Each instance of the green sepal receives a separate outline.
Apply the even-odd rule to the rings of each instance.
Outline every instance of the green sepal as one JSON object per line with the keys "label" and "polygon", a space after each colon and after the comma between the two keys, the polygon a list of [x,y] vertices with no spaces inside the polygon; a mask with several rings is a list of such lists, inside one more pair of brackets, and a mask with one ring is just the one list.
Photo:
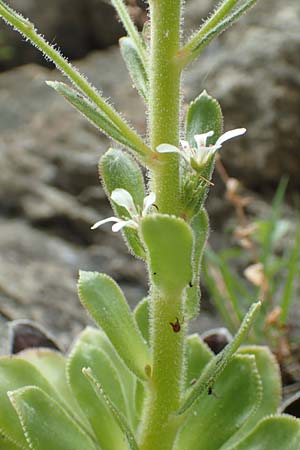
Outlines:
{"label": "green sepal", "polygon": [[188,388],[197,381],[205,367],[214,356],[213,352],[209,348],[206,343],[204,343],[198,334],[193,334],[186,337],[186,360],[187,364],[186,375],[186,387]]}
{"label": "green sepal", "polygon": [[136,383],[137,379],[133,373],[127,367],[119,356],[106,335],[101,329],[98,329],[88,326],[82,332],[77,339],[76,344],[83,343],[88,344],[88,346],[105,353],[119,378],[119,382],[122,388],[123,394],[126,401],[126,408],[131,418],[132,428],[136,428],[138,420],[136,416],[136,411],[134,406]]}
{"label": "green sepal", "polygon": [[232,359],[216,382],[212,390],[207,392],[199,401],[195,402],[188,415],[175,446],[175,450],[180,450],[184,449],[193,450],[219,450],[222,445],[232,434],[238,430],[257,407],[261,399],[261,386],[255,363],[255,357],[250,355],[236,355]]}
{"label": "green sepal", "polygon": [[216,355],[207,365],[201,376],[193,388],[191,388],[178,411],[178,415],[185,413],[199,397],[204,395],[208,390],[213,389],[215,382],[227,366],[245,338],[260,309],[261,303],[259,302],[253,304],[244,319],[237,333],[229,344],[225,347],[223,351]]}
{"label": "green sepal", "polygon": [[139,93],[144,99],[147,105],[148,100],[149,82],[146,70],[144,65],[142,61],[138,50],[133,40],[129,37],[122,37],[119,41],[121,54],[125,62],[130,75],[132,80],[135,87]]}
{"label": "green sepal", "polygon": [[249,418],[244,425],[226,444],[227,445],[223,448],[228,450],[232,448],[233,444],[241,440],[255,427],[260,420],[269,415],[274,414],[278,411],[281,401],[281,378],[279,366],[274,356],[268,347],[258,346],[243,346],[238,350],[238,354],[249,354],[254,356],[256,361],[256,366],[258,370],[262,385],[262,399],[258,408]]}
{"label": "green sepal", "polygon": [[131,450],[139,450],[133,433],[126,419],[107,395],[102,385],[96,377],[90,367],[82,369],[83,374],[89,382],[95,392],[98,399],[101,403],[104,402],[110,410],[113,416],[116,423],[119,427],[121,431],[127,438],[128,446]]}
{"label": "green sepal", "polygon": [[[223,116],[219,103],[204,90],[190,105],[186,117],[186,139],[191,147],[196,148],[195,135],[206,133],[210,131],[214,132],[213,136],[208,138],[207,145],[214,144],[218,138],[222,134],[223,126]],[[213,154],[204,166],[200,168],[192,159],[191,164],[192,167],[188,167],[183,173],[183,203],[184,207],[183,212],[188,218],[192,218],[203,206],[206,199],[210,181],[213,173],[215,158]]]}
{"label": "green sepal", "polygon": [[104,331],[114,346],[119,355],[131,370],[141,379],[146,379],[145,370],[146,366],[151,366],[150,352],[135,322],[128,305],[122,292],[118,286],[111,278],[106,275],[93,272],[87,272],[81,271],[79,276],[78,289],[80,300],[96,322]]}
{"label": "green sepal", "polygon": [[58,400],[58,396],[44,377],[33,365],[26,361],[15,357],[1,357],[0,362],[0,428],[7,437],[27,449],[27,444],[16,413],[7,396],[7,392],[21,388],[30,385],[37,386]]}
{"label": "green sepal", "polygon": [[222,133],[223,129],[223,114],[220,105],[217,100],[212,97],[204,90],[195,100],[190,103],[186,118],[186,139],[192,147],[195,147],[196,143],[193,137],[198,134],[202,134],[210,131],[214,131],[214,135],[208,139],[208,145],[215,143]]}
{"label": "green sepal", "polygon": [[181,293],[184,288],[186,288],[192,279],[192,260],[193,238],[190,226],[184,221],[177,217],[159,214],[151,215],[144,218],[141,223],[141,232],[142,238],[147,248],[149,256],[149,265],[150,277],[153,283],[157,288],[170,293]]}
{"label": "green sepal", "polygon": [[66,450],[96,450],[97,446],[93,442],[78,426],[60,405],[41,389],[35,386],[30,386],[11,391],[8,394],[9,398],[18,415],[27,442],[30,448],[36,450],[57,450],[61,449]]}
{"label": "green sepal", "polygon": [[191,285],[187,290],[186,306],[185,307],[187,318],[189,320],[196,318],[198,316],[200,308],[200,297],[201,295],[199,282],[200,274],[201,263],[204,250],[208,236],[209,230],[209,222],[208,215],[205,209],[201,209],[199,213],[193,217],[191,222],[191,226],[193,234],[193,276]]}
{"label": "green sepal", "polygon": [[112,397],[116,404],[124,409],[124,400],[122,397],[122,392],[117,373],[107,355],[101,350],[79,339],[71,353],[68,361],[67,368],[68,381],[79,404],[83,412],[89,421],[96,437],[103,450],[109,450],[112,448],[119,448],[123,450],[127,448],[123,443],[123,435],[116,424],[113,416],[105,401],[99,402],[90,384],[81,371],[87,366],[92,367],[96,372],[107,391]]}
{"label": "green sepal", "polygon": [[[143,207],[143,202],[145,195],[145,188],[143,174],[137,162],[127,153],[119,149],[111,148],[102,156],[99,165],[99,170],[104,186],[109,198],[113,190],[120,188],[127,190],[131,195],[136,206],[141,211]],[[123,235],[128,246],[135,256],[145,259],[145,251],[138,235],[137,231],[126,226],[123,230]],[[111,202],[114,211],[117,216],[123,218],[130,218],[128,211],[123,207]]]}
{"label": "green sepal", "polygon": [[300,420],[288,415],[278,416],[268,417],[262,420],[252,432],[248,436],[248,437],[238,444],[230,448],[230,450],[299,450],[300,446]]}
{"label": "green sepal", "polygon": [[142,299],[137,305],[134,310],[134,317],[136,322],[143,337],[148,344],[150,344],[150,326],[149,322],[150,314],[150,300],[147,296],[146,298]]}
{"label": "green sepal", "polygon": [[140,153],[140,151],[136,145],[126,138],[123,132],[112,122],[110,118],[93,103],[81,94],[63,82],[53,81],[47,81],[46,83],[65,98],[69,103],[83,115],[97,128],[106,134],[110,138],[123,145]]}

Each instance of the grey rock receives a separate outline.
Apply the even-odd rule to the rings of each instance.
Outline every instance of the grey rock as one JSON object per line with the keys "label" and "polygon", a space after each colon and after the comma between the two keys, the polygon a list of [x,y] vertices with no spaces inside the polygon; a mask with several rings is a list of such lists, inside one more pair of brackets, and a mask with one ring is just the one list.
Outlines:
{"label": "grey rock", "polygon": [[[116,43],[121,36],[124,35],[124,29],[118,20],[114,9],[107,0],[72,0],[72,4],[67,0],[51,0],[50,2],[46,0],[9,0],[9,5],[30,19],[36,26],[40,33],[44,35],[49,42],[58,44],[65,55],[72,59],[82,58],[91,50],[105,48]],[[6,60],[2,61],[2,67],[12,67],[15,65],[31,62],[45,63],[43,58],[37,50],[23,41],[17,34],[2,23],[0,37],[3,44],[10,48],[11,57]]]}

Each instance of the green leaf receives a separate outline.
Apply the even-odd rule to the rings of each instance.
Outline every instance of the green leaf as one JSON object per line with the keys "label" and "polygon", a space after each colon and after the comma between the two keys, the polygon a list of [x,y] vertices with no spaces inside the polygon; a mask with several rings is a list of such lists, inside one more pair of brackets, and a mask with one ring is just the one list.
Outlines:
{"label": "green leaf", "polygon": [[35,450],[96,450],[97,448],[89,437],[83,433],[77,425],[61,406],[42,390],[37,387],[31,386],[12,391],[7,394],[19,417],[27,441],[30,447]]}
{"label": "green leaf", "polygon": [[221,108],[218,102],[204,90],[195,100],[190,103],[186,118],[186,139],[193,148],[195,145],[194,135],[205,133],[210,131],[214,131],[214,135],[208,139],[208,144],[214,144],[222,133],[223,127],[223,117]]}
{"label": "green leaf", "polygon": [[274,356],[268,347],[256,346],[244,346],[239,349],[238,353],[243,355],[247,354],[252,355],[255,357],[257,367],[262,384],[262,398],[259,406],[256,410],[245,423],[243,427],[228,441],[222,450],[230,450],[234,444],[238,442],[243,438],[256,426],[259,421],[265,417],[276,413],[280,405],[281,399],[281,377],[278,364]]}
{"label": "green leaf", "polygon": [[208,392],[208,390],[213,389],[215,382],[229,363],[243,341],[246,337],[251,326],[260,309],[261,303],[259,302],[253,304],[243,321],[239,330],[232,340],[224,349],[224,350],[214,357],[207,365],[198,381],[190,391],[184,400],[178,412],[179,416],[180,415],[187,411],[198,398]]}
{"label": "green leaf", "polygon": [[8,437],[3,431],[3,430],[0,429],[0,449],[3,450],[27,450],[30,448],[27,446],[25,447],[19,444],[13,440],[9,438]]}
{"label": "green leaf", "polygon": [[193,450],[219,450],[222,445],[235,431],[239,429],[255,409],[260,401],[260,382],[255,363],[255,357],[247,355],[237,355],[232,359],[216,382],[211,392],[209,391],[197,402],[193,406],[181,431],[176,445],[174,450],[180,450],[184,449]]}
{"label": "green leaf", "polygon": [[60,94],[76,109],[82,114],[97,128],[104,132],[107,136],[131,149],[139,152],[139,150],[134,143],[130,141],[122,131],[112,122],[110,118],[93,103],[83,95],[64,83],[55,81],[47,81],[47,84]]}
{"label": "green leaf", "polygon": [[137,380],[135,376],[127,367],[121,359],[105,334],[102,330],[93,328],[88,326],[80,335],[77,342],[84,342],[105,353],[114,367],[119,378],[119,381],[122,387],[127,406],[128,413],[131,417],[131,421],[133,428],[137,428],[137,423],[140,418],[138,417],[134,406],[136,385]]}
{"label": "green leaf", "polygon": [[4,357],[0,359],[0,428],[7,437],[13,441],[15,441],[21,446],[27,448],[27,444],[16,413],[7,396],[7,392],[24,387],[28,385],[38,386],[56,399],[56,394],[43,376],[33,365],[26,361],[15,357]]}
{"label": "green leaf", "polygon": [[133,40],[129,37],[122,37],[119,41],[121,53],[133,82],[140,95],[142,96],[147,104],[148,99],[149,83],[146,71],[138,50]]}
{"label": "green leaf", "polygon": [[129,446],[131,450],[139,450],[134,436],[132,431],[129,426],[126,419],[122,413],[118,410],[110,399],[107,395],[102,385],[95,376],[90,368],[86,368],[82,370],[84,375],[87,378],[90,384],[93,388],[100,402],[105,402],[108,407],[112,413],[113,416],[121,431],[123,432],[127,439]]}
{"label": "green leaf", "polygon": [[214,27],[210,29],[203,35],[201,37],[192,50],[192,58],[190,59],[195,59],[212,40],[228,28],[242,17],[248,10],[254,6],[257,0],[247,0],[239,7],[234,9],[232,13],[228,15]]}
{"label": "green leaf", "polygon": [[186,222],[176,217],[159,214],[151,215],[144,218],[141,223],[141,234],[147,248],[150,262],[149,266],[150,276],[155,286],[170,293],[180,292],[189,285],[192,279],[192,259],[193,239],[191,229]]}
{"label": "green leaf", "polygon": [[116,424],[113,416],[105,401],[99,402],[95,395],[94,391],[81,371],[88,366],[94,369],[116,405],[125,410],[123,394],[119,381],[117,373],[105,352],[79,339],[71,353],[68,361],[67,370],[69,383],[77,400],[79,405],[89,421],[100,444],[103,450],[109,450],[112,448],[117,448],[121,450],[126,450],[127,446],[124,443],[123,434]]}
{"label": "green leaf", "polygon": [[231,448],[231,450],[299,450],[300,432],[300,421],[290,416],[282,416],[268,417],[261,421],[248,437],[240,443]]}
{"label": "green leaf", "polygon": [[193,274],[192,285],[187,289],[186,309],[187,319],[193,319],[197,317],[199,313],[200,305],[200,291],[199,280],[200,274],[201,264],[204,248],[207,240],[209,229],[209,222],[207,213],[205,209],[201,209],[201,210],[198,214],[194,216],[191,222],[191,225],[193,233]]}
{"label": "green leaf", "polygon": [[134,311],[134,317],[136,322],[143,337],[148,344],[149,346],[150,340],[150,325],[149,321],[150,313],[150,299],[148,298],[143,298],[137,305]]}
{"label": "green leaf", "polygon": [[73,415],[83,423],[86,428],[89,425],[85,417],[82,413],[67,382],[66,375],[66,359],[60,352],[45,348],[30,348],[18,354],[17,357],[26,360],[36,367],[36,369],[40,371],[52,387],[57,393],[65,407],[71,415]]}
{"label": "green leaf", "polygon": [[81,271],[79,279],[78,288],[80,299],[83,304],[96,322],[105,332],[114,346],[119,355],[133,372],[141,379],[146,379],[145,368],[151,365],[150,353],[146,343],[143,339],[134,320],[124,296],[117,284],[109,276],[93,272],[85,272]]}
{"label": "green leaf", "polygon": [[[109,198],[114,189],[121,188],[126,190],[130,193],[137,208],[142,211],[145,194],[145,188],[143,174],[137,162],[127,153],[119,149],[111,148],[101,157],[99,168],[100,174]],[[135,256],[145,259],[145,251],[136,230],[126,227],[123,230],[123,234],[129,248]],[[123,207],[111,202],[114,211],[118,217],[125,218],[130,218],[128,211]]]}
{"label": "green leaf", "polygon": [[193,334],[186,337],[186,360],[187,364],[186,383],[186,387],[190,387],[200,376],[205,367],[208,363],[214,356],[213,352],[209,348],[202,340],[198,334]]}

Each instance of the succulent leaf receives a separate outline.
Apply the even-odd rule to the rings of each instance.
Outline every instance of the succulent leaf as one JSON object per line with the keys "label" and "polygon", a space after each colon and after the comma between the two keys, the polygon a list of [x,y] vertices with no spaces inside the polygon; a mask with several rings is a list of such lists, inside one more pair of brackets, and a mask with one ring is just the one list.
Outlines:
{"label": "succulent leaf", "polygon": [[120,448],[120,450],[126,450],[126,445],[124,445],[123,433],[119,429],[109,408],[104,400],[100,401],[97,398],[92,387],[82,372],[85,367],[92,367],[97,373],[105,387],[117,405],[124,409],[124,401],[120,384],[116,372],[109,359],[103,351],[79,339],[76,344],[70,355],[67,367],[68,380],[79,405],[89,421],[100,444],[103,450],[108,450],[112,448]]}
{"label": "succulent leaf", "polygon": [[189,413],[181,431],[176,445],[174,450],[180,450],[186,448],[189,450],[219,450],[223,443],[234,433],[239,429],[255,409],[261,400],[261,388],[258,374],[255,363],[255,357],[246,355],[238,355],[233,357],[220,376],[211,390],[207,391],[206,395],[202,396],[199,401],[195,402]]}
{"label": "succulent leaf", "polygon": [[132,38],[128,37],[122,37],[119,41],[121,53],[133,82],[140,95],[143,97],[146,103],[148,102],[149,83],[146,71],[138,50]]}
{"label": "succulent leaf", "polygon": [[93,272],[85,272],[81,271],[78,285],[79,295],[81,301],[93,318],[105,332],[114,346],[119,355],[131,370],[141,379],[146,379],[145,368],[151,365],[150,353],[147,345],[142,337],[130,311],[129,307],[121,290],[111,278],[106,275]]}
{"label": "succulent leaf", "polygon": [[154,284],[158,289],[172,293],[180,292],[188,286],[192,279],[192,253],[193,239],[191,229],[186,222],[176,217],[159,214],[146,216],[142,221],[141,226],[141,234],[149,253],[150,267],[149,266],[150,276]]}
{"label": "succulent leaf", "polygon": [[238,332],[230,343],[225,347],[223,351],[216,355],[207,365],[197,382],[187,395],[182,404],[178,412],[179,416],[180,415],[187,411],[196,400],[214,386],[217,379],[223,371],[230,361],[246,336],[260,308],[261,304],[262,303],[258,302],[253,304],[243,321]]}
{"label": "succulent leaf", "polygon": [[198,334],[193,334],[186,337],[186,356],[187,362],[186,383],[186,387],[190,387],[200,376],[205,367],[214,356],[213,352],[209,348],[202,340]]}
{"label": "succulent leaf", "polygon": [[250,433],[248,437],[238,444],[229,449],[233,450],[299,450],[300,432],[300,421],[290,416],[281,416],[267,417],[260,422],[254,430]]}
{"label": "succulent leaf", "polygon": [[201,263],[202,258],[208,235],[209,229],[209,221],[207,213],[205,209],[201,209],[199,213],[194,216],[191,222],[191,226],[193,233],[193,277],[191,285],[187,290],[186,307],[186,313],[188,319],[193,319],[197,317],[199,313],[200,307],[200,295],[201,297],[199,282]]}
{"label": "succulent leaf", "polygon": [[110,410],[114,418],[116,423],[120,429],[127,438],[128,446],[131,450],[139,450],[136,442],[135,437],[125,417],[119,409],[118,409],[107,395],[102,385],[95,376],[91,368],[86,368],[82,370],[85,377],[86,377],[90,384],[93,388],[100,402],[105,402],[107,406]]}
{"label": "succulent leaf", "polygon": [[214,144],[222,133],[223,127],[223,116],[221,108],[218,102],[205,91],[204,91],[193,101],[192,101],[189,107],[186,118],[186,139],[193,148],[196,143],[193,136],[213,131],[214,131],[213,136],[208,139],[208,144]]}
{"label": "succulent leaf", "polygon": [[150,312],[150,299],[148,298],[143,298],[137,305],[134,311],[134,317],[136,322],[143,337],[148,344],[150,343],[150,327],[149,329],[150,323],[149,325],[150,316],[149,318]]}
{"label": "succulent leaf", "polygon": [[26,361],[18,358],[4,357],[0,359],[0,428],[8,438],[27,448],[27,444],[16,413],[7,396],[7,392],[21,388],[29,385],[36,386],[42,389],[50,395],[58,400],[58,396],[44,377],[33,365]]}
{"label": "succulent leaf", "polygon": [[60,405],[41,389],[35,386],[30,386],[8,392],[9,398],[18,415],[25,436],[28,444],[31,449],[38,450],[97,450],[97,447],[88,435],[84,433]]}

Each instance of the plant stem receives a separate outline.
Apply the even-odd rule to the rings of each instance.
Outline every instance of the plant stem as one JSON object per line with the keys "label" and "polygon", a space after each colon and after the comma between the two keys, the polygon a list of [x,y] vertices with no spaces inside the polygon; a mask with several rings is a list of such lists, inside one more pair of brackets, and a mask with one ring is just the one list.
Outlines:
{"label": "plant stem", "polygon": [[[150,5],[151,30],[150,81],[149,120],[151,147],[154,152],[161,143],[167,143],[178,146],[179,142],[179,123],[180,117],[179,113],[180,101],[180,78],[181,72],[175,57],[180,47],[180,22],[181,0],[151,0]],[[153,187],[157,197],[156,203],[161,213],[178,214],[180,209],[179,172],[179,166],[178,155],[172,154],[160,155],[160,162],[153,168],[151,176]]]}
{"label": "plant stem", "polygon": [[[140,450],[170,450],[172,449],[178,426],[181,419],[173,415],[179,408],[182,390],[183,368],[184,341],[185,331],[186,327],[183,322],[183,304],[180,295],[175,295],[163,293],[154,288],[151,301],[152,315],[152,337],[153,367],[149,395],[145,409],[144,419],[142,429],[140,445]],[[179,332],[174,332],[171,323],[176,323],[177,317],[181,328]]]}

